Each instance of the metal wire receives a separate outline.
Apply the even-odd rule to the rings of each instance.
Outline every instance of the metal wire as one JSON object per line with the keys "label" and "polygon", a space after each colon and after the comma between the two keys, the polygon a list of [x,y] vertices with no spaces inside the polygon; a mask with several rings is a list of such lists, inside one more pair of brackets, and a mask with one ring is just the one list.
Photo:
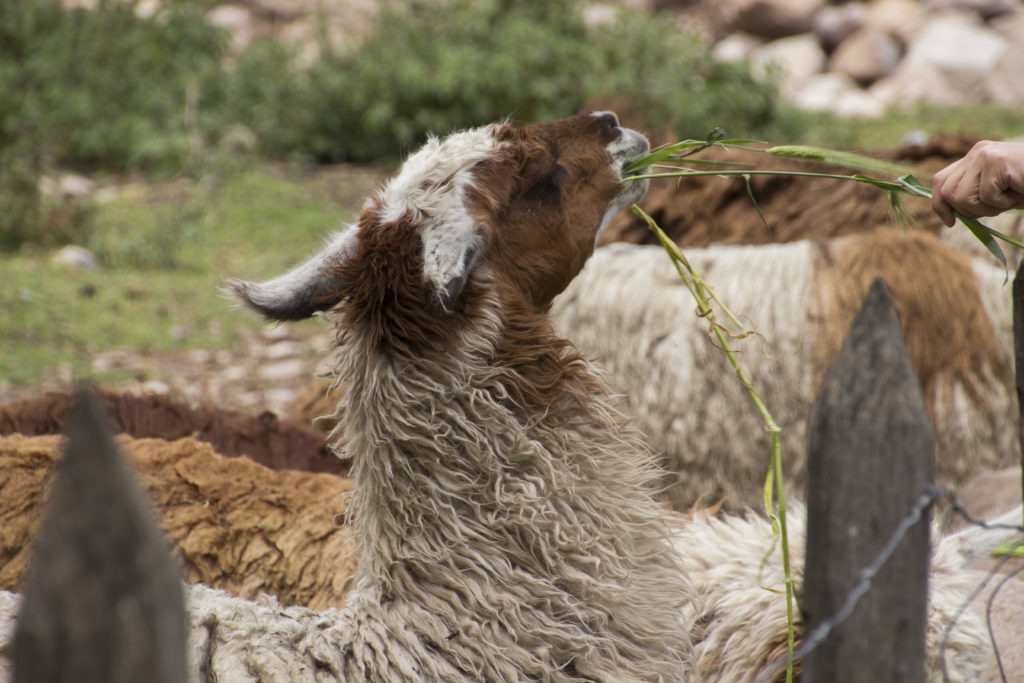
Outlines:
{"label": "metal wire", "polygon": [[[870,590],[874,578],[892,556],[910,528],[922,520],[926,511],[939,500],[948,499],[952,510],[970,524],[985,529],[999,529],[1024,531],[1024,526],[1016,525],[987,523],[970,515],[950,490],[943,490],[929,485],[915,500],[906,516],[897,524],[885,545],[870,564],[863,568],[858,574],[858,579],[846,596],[839,610],[808,633],[794,654],[794,659],[802,659],[827,639],[831,632],[850,617],[861,597]],[[943,680],[949,682],[945,654],[950,633],[962,614],[1004,564],[1011,558],[1007,555],[1001,558],[986,578],[959,607],[944,631],[940,647],[940,656]],[[780,657],[766,667],[756,679],[756,683],[766,683],[786,667],[787,657]],[[1009,579],[1024,571],[1023,566],[1002,580],[987,601],[991,605],[996,593]],[[989,634],[994,647],[1001,674],[1002,668],[990,623]]]}

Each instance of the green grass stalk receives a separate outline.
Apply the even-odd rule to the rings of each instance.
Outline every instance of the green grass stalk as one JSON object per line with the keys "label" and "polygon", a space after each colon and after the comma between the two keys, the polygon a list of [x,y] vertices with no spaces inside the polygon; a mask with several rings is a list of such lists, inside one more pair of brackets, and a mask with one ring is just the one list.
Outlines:
{"label": "green grass stalk", "polygon": [[733,323],[739,325],[737,318],[720,303],[697,272],[692,267],[677,245],[667,236],[654,219],[635,204],[632,209],[635,214],[645,221],[658,238],[697,304],[699,316],[706,318],[720,347],[726,355],[736,374],[762,416],[771,439],[771,455],[768,473],[765,480],[764,499],[766,510],[772,523],[773,533],[780,542],[784,569],[787,610],[787,651],[786,682],[792,683],[794,672],[795,627],[795,584],[791,572],[781,456],[780,429],[753,385],[747,373],[738,360],[729,343],[729,337],[740,338],[745,335],[733,334],[716,321],[711,302],[717,303]]}

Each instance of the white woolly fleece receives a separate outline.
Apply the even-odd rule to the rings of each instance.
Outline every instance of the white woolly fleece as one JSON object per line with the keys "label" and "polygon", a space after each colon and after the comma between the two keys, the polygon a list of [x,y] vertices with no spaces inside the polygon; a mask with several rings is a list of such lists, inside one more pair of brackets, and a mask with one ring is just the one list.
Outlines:
{"label": "white woolly fleece", "polygon": [[399,220],[404,216],[427,217],[422,232],[424,277],[434,285],[435,291],[443,291],[448,282],[465,274],[474,265],[467,261],[481,244],[474,223],[464,205],[464,190],[473,180],[472,169],[478,163],[492,157],[501,144],[495,134],[496,126],[488,126],[452,134],[443,139],[432,136],[423,147],[407,159],[398,173],[378,194],[381,205],[381,220],[386,223]]}
{"label": "white woolly fleece", "polygon": [[[763,516],[749,513],[745,516],[711,516],[698,512],[692,522],[680,522],[674,541],[684,558],[684,568],[701,598],[684,609],[694,634],[694,656],[698,680],[710,683],[751,681],[757,677],[787,626],[781,551],[777,543],[773,544],[770,524]],[[972,683],[978,680],[992,650],[987,629],[975,609],[962,609],[979,578],[969,564],[1019,535],[1014,531],[971,528],[943,538],[933,529],[934,548],[929,571],[929,600],[925,640],[925,670],[927,683]],[[786,515],[791,551],[790,558],[798,597],[803,591],[806,508],[794,504]],[[995,522],[1020,524],[1020,507]],[[942,643],[949,623],[956,620],[947,640]],[[942,664],[944,658],[948,678],[944,678]]]}
{"label": "white woolly fleece", "polygon": [[[758,507],[770,449],[762,418],[710,333],[707,321],[696,315],[696,304],[661,247],[612,244],[597,250],[581,273],[553,303],[550,317],[557,331],[606,368],[613,386],[625,395],[629,412],[672,473],[669,493],[677,509],[686,509],[702,496],[709,502],[724,498],[729,506]],[[722,303],[758,334],[730,343],[779,427],[789,494],[803,497],[807,420],[817,393],[814,381],[815,347],[824,329],[812,306],[823,261],[818,245],[807,241],[773,245],[689,249],[684,253]],[[936,400],[936,474],[939,485],[950,486],[978,473],[1015,463],[1017,413],[1012,388],[990,374],[977,380],[980,398],[972,397],[958,375],[940,387]],[[1012,349],[1012,311],[1004,269],[979,260],[974,263],[980,293],[1005,349]]]}

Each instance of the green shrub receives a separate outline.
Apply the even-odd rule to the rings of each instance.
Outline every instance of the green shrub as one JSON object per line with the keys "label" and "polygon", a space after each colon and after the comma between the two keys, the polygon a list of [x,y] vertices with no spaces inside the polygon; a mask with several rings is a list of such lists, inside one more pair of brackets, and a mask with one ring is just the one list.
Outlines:
{"label": "green shrub", "polygon": [[315,151],[318,156],[364,160],[395,156],[419,144],[429,131],[441,133],[489,122],[507,115],[526,121],[558,117],[578,110],[586,96],[580,87],[589,67],[590,48],[582,22],[572,3],[539,1],[505,2],[498,0],[452,0],[439,8],[437,3],[417,2],[385,5],[374,34],[352,54],[325,57],[310,74],[314,88],[323,95],[319,105],[320,138],[329,146]]}
{"label": "green shrub", "polygon": [[750,135],[768,130],[783,118],[773,86],[755,81],[743,65],[719,65],[710,59],[707,45],[690,33],[676,29],[667,17],[627,12],[612,26],[587,27],[576,3],[541,0],[418,0],[404,3],[386,2],[369,37],[344,51],[333,52],[324,43],[321,58],[306,72],[289,67],[290,54],[281,46],[259,45],[245,53],[221,94],[233,117],[256,131],[265,152],[274,155],[300,154],[322,161],[367,161],[396,158],[421,143],[429,132],[444,133],[510,116],[524,122],[562,117],[576,112],[599,96],[632,103],[631,110],[646,115],[654,126],[670,123],[690,136],[703,136],[717,125],[726,128],[730,135]]}
{"label": "green shrub", "polygon": [[0,101],[14,105],[4,112],[4,131],[31,129],[30,134],[42,154],[55,163],[83,164],[119,170],[163,168],[177,171],[189,152],[184,114],[187,88],[200,88],[206,80],[219,78],[224,44],[222,33],[206,25],[195,3],[168,3],[150,19],[137,18],[131,3],[103,2],[97,10],[62,10],[55,0],[5,3],[0,11],[0,43],[5,44],[1,69],[17,68],[17,77],[0,79]]}
{"label": "green shrub", "polygon": [[58,0],[10,0],[0,5],[0,156],[0,249],[14,249],[27,242],[48,246],[74,241],[84,242],[88,235],[88,211],[79,204],[46,207],[37,189],[39,175],[46,168],[73,166],[94,169],[180,171],[190,153],[184,113],[187,89],[197,92],[206,80],[221,78],[220,63],[224,45],[222,33],[204,24],[199,5],[187,2],[167,3],[152,18],[142,19],[135,16],[132,3],[104,2],[94,11],[62,9]]}
{"label": "green shrub", "polygon": [[[589,40],[593,48],[593,57],[583,88],[589,97],[609,96],[628,103],[630,110],[641,115],[655,128],[672,127],[680,138],[704,138],[713,128],[721,128],[731,137],[756,137],[782,131],[791,113],[783,104],[773,83],[753,78],[747,63],[727,64],[711,59],[708,44],[697,36],[677,27],[664,16],[624,13],[620,20],[613,25],[598,26],[592,33]],[[796,130],[784,130],[793,135]]]}

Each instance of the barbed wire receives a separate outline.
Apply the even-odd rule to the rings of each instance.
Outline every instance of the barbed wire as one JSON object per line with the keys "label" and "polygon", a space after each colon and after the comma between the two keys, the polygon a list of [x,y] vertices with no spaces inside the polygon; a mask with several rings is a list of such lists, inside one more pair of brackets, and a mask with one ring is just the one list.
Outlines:
{"label": "barbed wire", "polygon": [[[859,601],[870,589],[876,575],[892,557],[909,530],[922,520],[926,511],[942,499],[950,503],[950,511],[959,515],[969,524],[985,529],[1002,529],[1024,533],[1024,526],[999,523],[990,523],[974,517],[968,513],[953,491],[928,485],[913,502],[909,511],[894,528],[886,543],[871,562],[858,573],[858,579],[847,594],[841,606],[834,614],[817,625],[804,639],[794,652],[794,660],[802,659],[826,640],[833,630],[842,624],[851,616]],[[948,637],[959,618],[1003,565],[1014,556],[1008,554],[1002,556],[983,583],[976,588],[957,610],[944,632],[940,647],[943,680],[948,683],[945,655]],[[783,656],[768,665],[755,680],[756,683],[767,683],[787,666],[787,657]],[[1002,680],[1006,682],[990,619],[988,621],[989,636],[994,648]],[[1023,566],[1002,580],[987,600],[987,604],[991,605],[995,594],[1011,578],[1024,571]],[[990,615],[990,607],[986,608],[986,615]],[[1024,540],[1017,545],[1024,545]]]}

